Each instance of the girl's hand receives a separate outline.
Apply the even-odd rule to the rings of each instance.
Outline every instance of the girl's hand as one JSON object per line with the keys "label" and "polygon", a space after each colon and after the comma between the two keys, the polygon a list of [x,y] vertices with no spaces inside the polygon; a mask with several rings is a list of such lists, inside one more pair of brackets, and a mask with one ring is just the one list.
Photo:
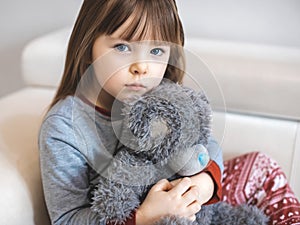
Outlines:
{"label": "girl's hand", "polygon": [[174,186],[166,179],[161,180],[151,188],[146,198],[139,208],[136,212],[136,225],[147,225],[152,223],[164,216],[170,215],[174,215],[187,218],[193,221],[195,220],[195,215],[201,208],[198,197],[199,193],[197,187],[192,187],[192,183],[190,178],[183,178]]}
{"label": "girl's hand", "polygon": [[[210,200],[213,195],[214,191],[214,182],[210,175],[205,172],[201,172],[201,173],[195,175],[191,177],[190,178],[192,183],[191,185],[192,187],[197,189],[199,194],[198,198],[199,198],[198,204],[202,205]],[[171,181],[171,185],[175,186],[184,178],[181,178]]]}

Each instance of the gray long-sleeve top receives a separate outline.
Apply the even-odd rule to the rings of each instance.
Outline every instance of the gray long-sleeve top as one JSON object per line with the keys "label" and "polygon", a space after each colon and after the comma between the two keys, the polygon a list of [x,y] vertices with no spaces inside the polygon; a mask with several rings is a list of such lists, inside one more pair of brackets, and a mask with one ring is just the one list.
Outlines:
{"label": "gray long-sleeve top", "polygon": [[[61,225],[65,224],[72,225],[84,224],[88,225],[105,224],[103,219],[90,209],[93,192],[99,176],[105,169],[110,160],[115,149],[118,144],[118,140],[115,134],[118,124],[112,125],[111,118],[100,113],[77,97],[70,96],[59,102],[47,113],[40,130],[39,142],[41,169],[44,192],[46,203],[52,223],[56,225]],[[215,141],[211,138],[208,148],[210,155],[223,172],[223,163],[221,150]]]}

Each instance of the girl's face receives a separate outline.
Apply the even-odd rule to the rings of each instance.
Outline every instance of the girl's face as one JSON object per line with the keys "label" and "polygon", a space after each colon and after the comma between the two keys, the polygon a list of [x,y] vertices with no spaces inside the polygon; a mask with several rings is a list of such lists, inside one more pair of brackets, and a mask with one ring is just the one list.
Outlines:
{"label": "girl's face", "polygon": [[[106,107],[110,107],[115,98],[122,102],[134,95],[140,95],[144,94],[153,88],[159,85],[164,76],[167,67],[170,54],[170,46],[166,43],[156,41],[141,41],[137,42],[133,41],[127,41],[120,39],[121,34],[124,32],[128,25],[128,21],[115,32],[111,35],[102,35],[97,38],[93,46],[92,55],[94,70],[98,81],[102,89],[102,96],[110,97],[111,100]],[[108,99],[102,101],[100,100],[100,104],[107,103]],[[103,95],[103,91],[107,94]],[[149,39],[145,37],[145,40]]]}

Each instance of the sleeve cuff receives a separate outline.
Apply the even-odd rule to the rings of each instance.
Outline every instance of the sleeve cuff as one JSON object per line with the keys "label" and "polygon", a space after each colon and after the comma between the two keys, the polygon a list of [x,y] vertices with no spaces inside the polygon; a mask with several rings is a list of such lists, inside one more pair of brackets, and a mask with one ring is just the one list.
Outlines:
{"label": "sleeve cuff", "polygon": [[222,198],[222,189],[221,182],[222,176],[221,171],[217,163],[211,160],[208,165],[203,171],[210,175],[213,180],[214,184],[214,192],[212,198],[207,202],[204,204],[207,205],[212,204],[217,202],[221,200]]}

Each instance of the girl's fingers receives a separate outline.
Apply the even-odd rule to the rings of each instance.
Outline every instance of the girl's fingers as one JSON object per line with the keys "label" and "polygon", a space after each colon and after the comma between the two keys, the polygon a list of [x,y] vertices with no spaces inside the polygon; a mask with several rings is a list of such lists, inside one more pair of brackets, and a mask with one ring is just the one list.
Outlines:
{"label": "girl's fingers", "polygon": [[196,186],[191,187],[183,196],[182,195],[184,202],[187,204],[185,205],[189,205],[196,201],[200,204],[200,197],[199,192]]}
{"label": "girl's fingers", "polygon": [[196,220],[196,216],[194,215],[191,216],[187,218],[193,222]]}
{"label": "girl's fingers", "polygon": [[197,213],[201,210],[201,205],[197,202],[196,201],[194,202],[188,206],[188,208],[189,212],[193,215]]}
{"label": "girl's fingers", "polygon": [[173,187],[177,185],[182,179],[183,178],[179,178],[179,179],[174,180],[169,183],[171,183]]}
{"label": "girl's fingers", "polygon": [[150,190],[155,191],[168,191],[173,187],[171,183],[166,179],[163,179],[159,181],[152,187],[152,189]]}
{"label": "girl's fingers", "polygon": [[172,193],[176,195],[182,196],[191,186],[191,179],[187,177],[185,177],[170,190],[170,193]]}

